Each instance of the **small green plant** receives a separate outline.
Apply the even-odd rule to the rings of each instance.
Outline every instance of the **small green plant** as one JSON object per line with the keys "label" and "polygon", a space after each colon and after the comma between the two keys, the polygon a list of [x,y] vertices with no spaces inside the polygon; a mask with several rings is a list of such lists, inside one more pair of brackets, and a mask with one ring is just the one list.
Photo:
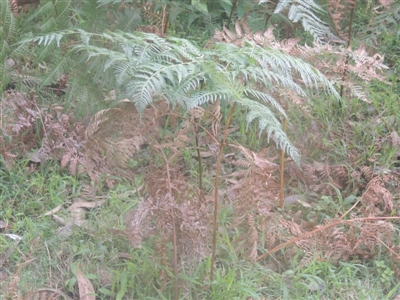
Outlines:
{"label": "small green plant", "polygon": [[391,286],[389,285],[393,282],[394,276],[394,272],[391,268],[387,266],[385,261],[383,260],[379,260],[375,261],[375,264],[377,272],[378,273],[380,282],[385,286]]}

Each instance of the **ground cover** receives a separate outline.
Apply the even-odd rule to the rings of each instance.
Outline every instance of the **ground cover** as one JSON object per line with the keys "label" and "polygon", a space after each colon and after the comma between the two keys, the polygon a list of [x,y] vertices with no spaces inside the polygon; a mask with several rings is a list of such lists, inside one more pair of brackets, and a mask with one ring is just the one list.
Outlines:
{"label": "ground cover", "polygon": [[[18,1],[1,0],[0,34],[4,45],[0,53],[6,64],[0,68],[2,83],[0,155],[0,299],[398,299],[400,268],[399,230],[400,150],[399,121],[398,40],[392,31],[374,37],[358,28],[366,45],[348,35],[348,48],[339,45],[345,40],[336,39],[328,43],[306,43],[311,39],[320,42],[325,24],[319,19],[312,24],[302,23],[309,35],[289,26],[274,32],[273,26],[258,32],[252,29],[262,18],[278,23],[283,13],[313,1],[275,5],[278,14],[265,3],[257,13],[253,6],[232,5],[230,14],[220,2],[184,6],[204,16],[204,7],[224,9],[223,20],[229,15],[230,29],[220,26],[211,39],[201,33],[202,42],[195,37],[204,24],[198,14],[193,21],[197,30],[185,32],[185,21],[172,0],[170,5],[116,1],[82,1],[80,5],[65,1],[44,1],[25,10]],[[378,25],[367,13],[372,6],[354,9],[352,1],[329,1],[329,9],[339,38],[347,38],[341,27],[351,11],[350,25],[360,26],[392,29],[390,13],[400,8],[389,1],[379,1],[379,19],[388,21]],[[140,24],[139,10],[150,24]],[[193,42],[178,38],[173,35],[192,36]],[[389,53],[386,61],[378,50]],[[135,22],[138,33],[129,31]],[[102,30],[108,22],[111,32]]]}

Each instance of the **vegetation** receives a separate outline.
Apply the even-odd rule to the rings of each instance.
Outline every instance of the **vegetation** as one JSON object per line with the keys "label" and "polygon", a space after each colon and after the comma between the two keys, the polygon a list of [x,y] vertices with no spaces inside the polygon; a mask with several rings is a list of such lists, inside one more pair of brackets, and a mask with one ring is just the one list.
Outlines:
{"label": "vegetation", "polygon": [[399,117],[399,4],[389,0],[368,1],[366,6],[352,0],[256,1],[219,0],[215,1],[31,0],[0,0],[0,91],[2,95],[0,115],[0,299],[353,299],[398,299],[400,270],[399,221],[400,154]]}

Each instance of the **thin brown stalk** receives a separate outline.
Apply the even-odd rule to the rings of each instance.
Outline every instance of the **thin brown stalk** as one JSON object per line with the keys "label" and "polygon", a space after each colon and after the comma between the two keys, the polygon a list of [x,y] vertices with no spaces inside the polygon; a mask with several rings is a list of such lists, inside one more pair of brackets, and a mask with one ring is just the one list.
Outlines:
{"label": "thin brown stalk", "polygon": [[195,138],[196,148],[198,160],[199,165],[198,169],[199,173],[199,189],[201,193],[202,191],[202,181],[203,173],[202,158],[200,152],[199,146],[198,131],[198,127],[195,123]]}
{"label": "thin brown stalk", "polygon": [[175,216],[174,209],[173,207],[172,216],[172,224],[173,244],[173,260],[174,280],[174,298],[175,300],[179,300],[179,294],[178,277],[177,279],[178,271],[178,267],[177,260],[178,262],[177,237],[176,231]]}
{"label": "thin brown stalk", "polygon": [[[179,288],[177,276],[178,274],[178,253],[177,244],[176,223],[174,209],[173,207],[172,210],[171,216],[172,222],[172,227],[173,257],[173,261],[174,283],[174,300],[179,300]],[[172,197],[172,189],[171,178],[170,174],[169,161],[166,156],[162,149],[161,148],[159,152],[163,158],[164,161],[166,166],[167,179],[168,185],[168,197]]]}
{"label": "thin brown stalk", "polygon": [[[281,151],[280,171],[280,208],[282,209],[284,205],[284,171],[285,157],[285,153],[283,148]],[[283,127],[283,131],[286,132],[287,126],[287,120],[285,117]]]}
{"label": "thin brown stalk", "polygon": [[234,102],[232,107],[228,118],[225,125],[224,131],[223,138],[220,144],[220,147],[217,162],[215,180],[214,188],[215,192],[214,199],[213,225],[212,251],[211,263],[210,272],[210,280],[213,281],[214,275],[214,267],[216,251],[216,243],[217,227],[218,205],[218,200],[219,178],[220,170],[223,152],[224,147],[227,139],[229,125],[233,115],[236,106],[236,102]]}
{"label": "thin brown stalk", "polygon": [[162,22],[161,26],[162,26],[161,30],[162,34],[162,36],[164,36],[168,28],[169,22],[169,18],[168,14],[167,7],[165,4],[163,7]]}

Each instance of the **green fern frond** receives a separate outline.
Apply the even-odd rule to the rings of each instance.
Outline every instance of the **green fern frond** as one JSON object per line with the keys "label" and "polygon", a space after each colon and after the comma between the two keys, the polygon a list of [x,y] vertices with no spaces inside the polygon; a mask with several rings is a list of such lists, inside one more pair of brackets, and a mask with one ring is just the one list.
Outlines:
{"label": "green fern frond", "polygon": [[126,0],[96,0],[98,7],[106,5],[115,4],[120,4],[126,2]]}
{"label": "green fern frond", "polygon": [[70,21],[71,17],[71,10],[73,6],[72,0],[56,0],[54,1],[40,1],[40,5],[38,7],[30,17],[25,20],[25,24],[31,24],[37,21],[37,26],[33,27],[34,32],[41,33],[43,34],[70,27],[71,23]]}
{"label": "green fern frond", "polygon": [[369,25],[366,29],[366,32],[370,32],[370,34],[366,34],[367,39],[374,41],[373,45],[376,44],[376,39],[383,34],[386,34],[391,32],[394,36],[398,36],[398,33],[400,21],[400,3],[393,3],[390,7],[390,9],[387,9],[377,15],[373,21]]}
{"label": "green fern frond", "polygon": [[16,21],[14,16],[12,12],[11,6],[9,0],[1,0],[0,3],[0,36],[0,40],[3,41],[3,40],[8,41],[12,41],[16,34]]}
{"label": "green fern frond", "polygon": [[286,113],[284,109],[281,105],[275,98],[268,94],[254,89],[245,89],[244,94],[244,95],[250,99],[258,99],[267,104],[269,104],[279,111],[279,113],[283,115],[286,119],[287,117]]}
{"label": "green fern frond", "polygon": [[298,150],[290,143],[288,138],[286,134],[282,129],[281,124],[272,112],[264,105],[256,101],[246,98],[242,98],[238,103],[248,109],[248,113],[246,118],[247,122],[247,127],[254,121],[258,121],[258,126],[260,130],[260,135],[262,131],[266,130],[269,138],[272,136],[278,148],[282,149],[297,162],[301,161],[300,160],[300,154]]}
{"label": "green fern frond", "polygon": [[72,60],[67,57],[63,57],[59,60],[55,60],[55,64],[50,64],[48,68],[50,72],[46,73],[46,79],[45,77],[41,83],[42,87],[50,84],[59,80],[62,75],[66,74],[67,70],[69,70],[69,66],[73,65],[74,64]]}
{"label": "green fern frond", "polygon": [[17,26],[15,18],[12,12],[11,6],[9,0],[0,0],[0,39],[1,43],[0,54],[0,96],[4,90],[6,86],[10,81],[10,77],[11,69],[7,61],[11,49],[11,45],[16,35],[17,30]]}
{"label": "green fern frond", "polygon": [[[184,106],[188,103],[191,103],[187,96],[194,92],[192,91],[196,91],[201,88],[202,83],[206,82],[206,74],[202,74],[196,72],[179,81],[171,90],[168,94],[171,99],[175,99],[179,105]],[[166,99],[173,105],[174,105],[173,101]]]}
{"label": "green fern frond", "polygon": [[[277,5],[274,14],[278,14],[287,9],[288,9],[288,17],[293,23],[301,22],[303,28],[313,36],[315,41],[320,42],[325,40],[327,35],[334,36],[333,32],[330,30],[329,25],[321,20],[318,16],[318,14],[324,11],[314,0],[280,0]],[[265,0],[261,0],[259,3],[265,2]]]}
{"label": "green fern frond", "polygon": [[[248,110],[247,123],[258,122],[259,131],[267,131],[268,135],[273,137],[277,145],[298,161],[299,153],[290,142],[281,127],[281,123],[274,114],[270,107],[286,118],[285,112],[280,103],[273,97],[274,92],[284,93],[288,91],[307,98],[307,90],[315,90],[329,94],[339,100],[339,95],[331,83],[315,68],[301,60],[273,49],[265,49],[252,43],[246,43],[243,48],[230,44],[216,44],[214,48],[202,50],[186,40],[177,38],[161,38],[153,34],[139,33],[108,32],[100,34],[89,33],[81,30],[68,30],[31,39],[48,46],[52,43],[59,43],[64,36],[74,34],[85,37],[79,45],[73,46],[76,51],[85,51],[89,59],[96,59],[97,77],[104,78],[112,71],[120,95],[129,98],[141,113],[150,104],[160,99],[165,99],[173,105],[177,104],[189,109],[218,100],[228,102],[236,102]],[[105,42],[108,47],[98,45],[100,41]]]}
{"label": "green fern frond", "polygon": [[1,46],[0,53],[0,61],[1,63],[5,63],[6,61],[7,54],[9,53],[10,47],[10,46],[6,40],[3,40],[3,42]]}
{"label": "green fern frond", "polygon": [[378,32],[386,30],[389,26],[398,25],[400,21],[400,4],[398,1],[397,3],[393,3],[390,8],[378,15],[374,22],[370,25],[372,26],[371,30],[378,30]]}
{"label": "green fern frond", "polygon": [[217,89],[219,90],[200,91],[192,94],[187,98],[186,105],[188,110],[192,109],[196,107],[204,104],[213,102],[217,100],[224,101],[228,101],[230,100],[228,96],[232,93],[232,91],[227,89],[223,90],[224,89]]}

